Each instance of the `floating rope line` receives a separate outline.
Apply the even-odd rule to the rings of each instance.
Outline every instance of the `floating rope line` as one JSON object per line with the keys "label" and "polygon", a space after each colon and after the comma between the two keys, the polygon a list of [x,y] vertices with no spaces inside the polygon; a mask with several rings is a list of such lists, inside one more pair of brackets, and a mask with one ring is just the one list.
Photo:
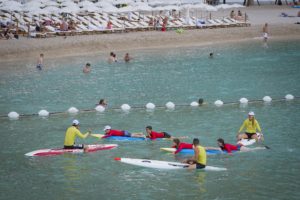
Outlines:
{"label": "floating rope line", "polygon": [[[243,105],[247,106],[248,104],[259,103],[265,103],[280,102],[285,101],[298,100],[300,97],[295,97],[291,95],[286,95],[285,98],[271,99],[271,97],[267,96],[265,97],[261,100],[258,99],[254,100],[248,100],[245,98],[241,98],[240,101],[228,102],[223,102],[220,100],[215,101],[214,103],[204,102],[205,103],[199,105],[197,102],[193,102],[190,104],[176,104],[176,106],[173,102],[169,102],[165,104],[167,105],[159,105],[157,106],[151,103],[149,103],[145,105],[141,105],[129,106],[128,104],[124,104],[120,107],[113,107],[107,109],[109,110],[121,110],[125,112],[127,112],[132,109],[136,110],[140,110],[144,109],[153,111],[156,109],[161,109],[165,108],[171,110],[175,109],[175,107],[200,107],[210,105],[214,105],[218,107],[220,107],[226,105]],[[102,113],[108,108],[105,108],[100,105],[99,104],[96,108],[90,109],[86,109],[78,110],[77,108],[73,107],[69,108],[68,111],[61,111],[49,112],[45,110],[41,110],[37,113],[27,114],[17,114],[19,113],[13,111],[11,112],[7,115],[0,115],[0,118],[4,118],[17,119],[20,117],[32,117],[34,116],[47,117],[51,115],[59,115],[66,114],[75,115],[79,113],[83,113],[96,112]],[[98,106],[102,109],[97,110]]]}

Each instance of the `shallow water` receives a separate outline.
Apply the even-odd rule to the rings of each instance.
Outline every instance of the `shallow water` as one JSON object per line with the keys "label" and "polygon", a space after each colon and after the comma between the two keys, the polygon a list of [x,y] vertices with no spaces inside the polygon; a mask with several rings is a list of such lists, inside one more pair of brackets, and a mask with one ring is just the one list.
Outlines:
{"label": "shallow water", "polygon": [[[34,67],[34,63],[6,63],[8,69],[1,71],[0,104],[0,113],[4,115],[13,110],[23,114],[37,113],[41,109],[46,109],[51,112],[58,111],[65,111],[72,106],[82,109],[93,108],[98,99],[104,97],[109,101],[109,108],[115,108],[126,102],[132,106],[145,105],[148,101],[160,106],[171,100],[176,104],[188,104],[202,96],[209,104],[198,108],[178,107],[172,111],[161,108],[149,113],[143,109],[134,109],[127,114],[115,109],[109,109],[104,113],[81,113],[76,116],[81,122],[83,132],[89,127],[99,134],[105,125],[110,124],[115,128],[137,132],[144,131],[145,125],[151,125],[157,130],[166,131],[176,136],[190,136],[185,142],[191,142],[192,138],[199,137],[204,146],[214,146],[217,138],[221,137],[232,144],[237,131],[249,110],[254,110],[265,134],[265,144],[271,147],[271,150],[215,156],[209,156],[208,165],[228,168],[227,172],[208,172],[180,170],[170,171],[142,168],[128,165],[114,161],[114,157],[144,158],[173,161],[185,158],[161,152],[158,148],[171,146],[169,141],[135,142],[99,141],[94,138],[87,138],[83,143],[118,143],[119,147],[113,150],[87,154],[58,156],[41,158],[28,158],[23,155],[32,150],[62,146],[65,131],[74,117],[67,114],[55,115],[45,119],[36,116],[24,117],[16,121],[1,117],[1,136],[0,199],[162,199],[271,199],[299,199],[300,157],[296,154],[300,149],[298,136],[300,113],[299,100],[274,102],[270,104],[253,103],[244,108],[237,105],[225,105],[219,108],[214,106],[213,102],[218,99],[228,102],[237,101],[242,97],[250,99],[260,99],[264,96],[268,95],[275,99],[282,98],[287,94],[300,95],[300,71],[299,64],[300,50],[299,41],[269,43],[269,49],[262,48],[259,41],[249,43],[231,44],[220,46],[199,47],[165,50],[146,50],[142,52],[129,52],[136,58],[129,64],[121,62],[110,65],[104,60],[94,56],[58,59],[54,61],[46,59],[44,71],[37,71]],[[82,66],[87,62],[92,62],[92,74],[81,74]],[[209,59],[207,54],[214,50],[215,59]],[[119,56],[125,52],[117,52]]]}

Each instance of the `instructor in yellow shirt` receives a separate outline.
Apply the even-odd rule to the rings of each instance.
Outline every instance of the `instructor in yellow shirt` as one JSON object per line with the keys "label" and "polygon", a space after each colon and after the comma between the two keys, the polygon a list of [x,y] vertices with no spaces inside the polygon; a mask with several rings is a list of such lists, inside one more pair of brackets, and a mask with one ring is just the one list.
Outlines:
{"label": "instructor in yellow shirt", "polygon": [[75,119],[73,122],[72,126],[68,128],[65,135],[64,148],[65,149],[85,149],[84,145],[83,144],[75,145],[75,140],[77,136],[84,139],[90,134],[90,131],[84,134],[81,133],[79,129],[79,121]]}
{"label": "instructor in yellow shirt", "polygon": [[[237,138],[238,140],[245,139],[256,139],[254,140],[258,141],[257,131],[260,131],[258,132],[262,133],[260,126],[258,122],[254,117],[255,115],[253,111],[250,111],[248,114],[248,119],[245,120],[239,130],[237,134]],[[245,128],[245,132],[243,134],[242,132]]]}
{"label": "instructor in yellow shirt", "polygon": [[194,157],[190,160],[187,161],[187,162],[189,165],[188,169],[202,169],[206,167],[206,159],[207,157],[205,148],[202,146],[200,146],[200,143],[198,138],[194,138],[193,141]]}

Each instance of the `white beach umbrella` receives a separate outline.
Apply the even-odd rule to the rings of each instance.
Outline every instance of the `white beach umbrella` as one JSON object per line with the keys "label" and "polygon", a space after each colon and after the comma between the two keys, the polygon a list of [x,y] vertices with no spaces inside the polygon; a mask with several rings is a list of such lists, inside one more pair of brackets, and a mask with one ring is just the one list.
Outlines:
{"label": "white beach umbrella", "polygon": [[95,6],[94,3],[90,2],[92,1],[85,0],[83,1],[82,1],[78,4],[80,8],[81,7],[90,7]]}
{"label": "white beach umbrella", "polygon": [[54,6],[59,7],[59,4],[55,1],[47,0],[49,1],[43,1],[42,5],[43,4],[46,6]]}
{"label": "white beach umbrella", "polygon": [[46,13],[50,13],[55,14],[60,12],[60,9],[58,7],[54,6],[48,6],[43,9]]}
{"label": "white beach umbrella", "polygon": [[114,6],[110,7],[103,7],[102,10],[103,12],[110,13],[117,13],[119,11],[118,8],[114,7]]}
{"label": "white beach umbrella", "polygon": [[111,2],[115,5],[122,4],[132,4],[133,2],[133,0],[115,0]]}
{"label": "white beach umbrella", "polygon": [[110,2],[104,1],[100,1],[94,4],[94,5],[101,8],[110,7],[114,7],[112,3]]}
{"label": "white beach umbrella", "polygon": [[137,3],[139,4],[135,4],[134,6],[137,11],[143,11],[150,12],[154,9],[151,7],[146,3]]}
{"label": "white beach umbrella", "polygon": [[76,13],[80,11],[80,9],[78,5],[77,4],[73,5],[71,4],[69,5],[64,7],[60,9],[60,12],[63,13]]}
{"label": "white beach umbrella", "polygon": [[9,11],[7,12],[17,11],[21,11],[23,10],[22,5],[21,3],[14,1],[6,1],[2,3],[0,9],[0,10]]}
{"label": "white beach umbrella", "polygon": [[135,7],[130,6],[126,6],[126,7],[119,8],[118,11],[120,13],[125,13],[132,12],[136,11]]}

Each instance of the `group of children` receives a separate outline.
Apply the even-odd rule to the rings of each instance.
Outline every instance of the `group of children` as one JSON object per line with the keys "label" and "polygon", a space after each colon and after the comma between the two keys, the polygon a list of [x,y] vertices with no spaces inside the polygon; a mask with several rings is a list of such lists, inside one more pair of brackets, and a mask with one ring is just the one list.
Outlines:
{"label": "group of children", "polygon": [[[131,133],[125,130],[118,130],[112,129],[112,127],[108,125],[104,126],[105,135],[101,138],[108,138],[113,136],[126,137],[135,137],[148,138],[152,140],[163,138],[172,139],[174,144],[172,148],[176,148],[175,154],[179,153],[184,149],[194,149],[194,156],[190,159],[184,161],[189,164],[189,168],[194,169],[198,169],[205,168],[206,164],[206,150],[214,150],[227,151],[229,154],[233,151],[249,151],[261,149],[267,149],[267,146],[264,147],[248,148],[239,143],[235,145],[227,143],[225,143],[224,139],[220,138],[217,141],[218,147],[205,147],[201,146],[198,138],[194,138],[192,144],[180,142],[179,138],[175,138],[166,132],[157,132],[153,131],[152,126],[146,126],[146,136],[142,133]],[[254,139],[259,140],[256,133],[257,129],[261,133],[261,129],[258,122],[254,117],[254,112],[248,112],[248,119],[246,119],[240,128],[237,137],[238,140],[243,139]],[[87,133],[83,134],[79,131],[79,121],[74,119],[72,126],[67,129],[65,138],[64,147],[66,149],[84,149],[88,151],[88,149],[85,149],[84,145],[75,145],[75,139],[77,136],[81,138],[86,138],[92,131],[88,131]],[[104,99],[101,99],[99,103],[107,105]],[[240,133],[244,130],[245,128],[245,133]]]}

